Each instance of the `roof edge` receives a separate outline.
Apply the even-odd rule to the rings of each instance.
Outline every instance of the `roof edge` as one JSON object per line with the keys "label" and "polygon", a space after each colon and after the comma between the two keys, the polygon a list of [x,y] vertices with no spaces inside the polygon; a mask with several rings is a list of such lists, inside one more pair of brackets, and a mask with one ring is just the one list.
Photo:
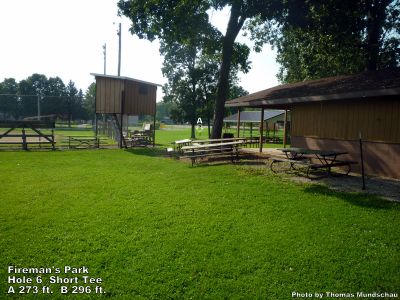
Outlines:
{"label": "roof edge", "polygon": [[366,98],[370,97],[383,96],[400,95],[400,88],[394,88],[390,89],[385,89],[362,91],[354,92],[323,95],[296,97],[273,99],[269,100],[261,99],[255,99],[241,102],[239,98],[229,101],[224,105],[227,107],[241,107],[245,106],[250,107],[258,107],[266,105],[288,105],[298,103],[309,102],[313,102],[333,100],[351,99],[358,98]]}
{"label": "roof edge", "polygon": [[92,75],[96,77],[101,77],[105,78],[118,79],[129,80],[133,81],[150,85],[157,86],[163,86],[160,84],[154,83],[146,81],[133,78],[124,76],[107,75],[95,73],[90,73],[90,75]]}

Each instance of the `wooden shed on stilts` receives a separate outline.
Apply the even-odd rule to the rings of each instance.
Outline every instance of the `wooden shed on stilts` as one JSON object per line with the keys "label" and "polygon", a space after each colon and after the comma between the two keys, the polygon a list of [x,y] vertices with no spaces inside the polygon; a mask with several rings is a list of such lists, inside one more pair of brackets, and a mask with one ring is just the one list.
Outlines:
{"label": "wooden shed on stilts", "polygon": [[118,142],[120,148],[127,147],[124,135],[124,122],[128,127],[128,116],[150,115],[153,116],[153,137],[152,139],[154,147],[155,141],[156,100],[157,90],[157,86],[161,85],[127,77],[98,74],[92,73],[91,75],[95,76],[96,82],[95,112],[96,116],[95,127],[96,125],[96,137],[98,134],[98,114],[103,114],[110,115],[115,123],[116,134]]}

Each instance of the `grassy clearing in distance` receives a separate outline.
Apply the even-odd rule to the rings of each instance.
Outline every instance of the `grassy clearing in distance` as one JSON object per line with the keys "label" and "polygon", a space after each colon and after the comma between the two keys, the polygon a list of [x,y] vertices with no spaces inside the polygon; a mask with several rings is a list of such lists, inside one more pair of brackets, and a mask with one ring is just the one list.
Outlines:
{"label": "grassy clearing in distance", "polygon": [[[185,139],[190,139],[191,133],[191,128],[177,129],[172,129],[167,127],[166,129],[156,130],[156,144],[160,147],[171,147],[171,144],[173,141]],[[208,139],[208,132],[207,127],[204,127],[202,131],[196,130],[196,139]],[[284,145],[278,144],[264,143],[263,147],[270,148],[280,148]],[[229,132],[236,133],[233,129],[226,131]],[[250,136],[250,132],[246,132],[246,136]],[[256,133],[256,130],[253,131],[253,137]]]}
{"label": "grassy clearing in distance", "polygon": [[[234,165],[205,165],[192,168],[186,163],[155,156],[151,149],[111,150],[36,152],[0,152],[1,174],[0,243],[0,291],[3,297],[7,288],[7,266],[14,265],[20,267],[87,266],[91,276],[101,277],[107,297],[120,298],[162,299],[171,298],[221,299],[292,299],[291,292],[369,292],[378,291],[397,292],[400,285],[400,208],[398,203],[390,203],[371,196],[333,192],[322,186],[294,184],[272,175],[266,170],[253,171]],[[98,298],[98,295],[78,295],[79,299]],[[65,299],[58,292],[54,292],[51,299]],[[24,299],[37,298],[32,295],[24,295]]]}

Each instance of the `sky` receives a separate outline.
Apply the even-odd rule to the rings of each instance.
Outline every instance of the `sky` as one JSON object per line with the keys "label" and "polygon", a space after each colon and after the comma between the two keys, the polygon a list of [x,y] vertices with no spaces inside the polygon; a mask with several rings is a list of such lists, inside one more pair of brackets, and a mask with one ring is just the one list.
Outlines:
{"label": "sky", "polygon": [[[103,44],[107,46],[106,65],[106,74],[111,75],[117,75],[118,67],[118,23],[122,25],[121,76],[129,77],[160,84],[166,83],[166,79],[162,75],[161,70],[163,58],[159,55],[159,45],[157,41],[152,42],[141,40],[129,33],[130,22],[129,18],[117,16],[117,0],[0,0],[0,35],[1,39],[0,56],[0,82],[7,78],[14,78],[18,81],[25,79],[34,73],[44,74],[48,77],[59,76],[66,85],[71,79],[83,92],[94,81],[94,77],[89,73],[104,73],[104,65]],[[249,73],[240,75],[241,85],[250,93],[278,85],[276,76],[279,66],[275,61],[276,55],[267,44],[261,53],[251,52],[249,59],[252,63],[252,68]],[[213,24],[225,34],[229,11],[225,10],[221,12],[214,12],[210,17]],[[157,102],[161,100],[162,96],[161,89],[159,89]],[[238,41],[250,42],[243,37],[239,36]]]}

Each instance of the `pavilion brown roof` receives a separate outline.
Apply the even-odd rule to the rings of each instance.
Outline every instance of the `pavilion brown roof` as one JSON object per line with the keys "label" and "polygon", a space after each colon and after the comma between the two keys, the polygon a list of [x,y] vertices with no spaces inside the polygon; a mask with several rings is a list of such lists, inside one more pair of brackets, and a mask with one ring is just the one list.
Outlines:
{"label": "pavilion brown roof", "polygon": [[295,103],[330,100],[350,99],[381,96],[384,95],[400,95],[400,68],[393,68],[376,71],[367,71],[359,74],[338,76],[281,85],[228,101],[224,106],[231,107],[239,107],[243,106],[250,107],[262,107],[283,108]]}

